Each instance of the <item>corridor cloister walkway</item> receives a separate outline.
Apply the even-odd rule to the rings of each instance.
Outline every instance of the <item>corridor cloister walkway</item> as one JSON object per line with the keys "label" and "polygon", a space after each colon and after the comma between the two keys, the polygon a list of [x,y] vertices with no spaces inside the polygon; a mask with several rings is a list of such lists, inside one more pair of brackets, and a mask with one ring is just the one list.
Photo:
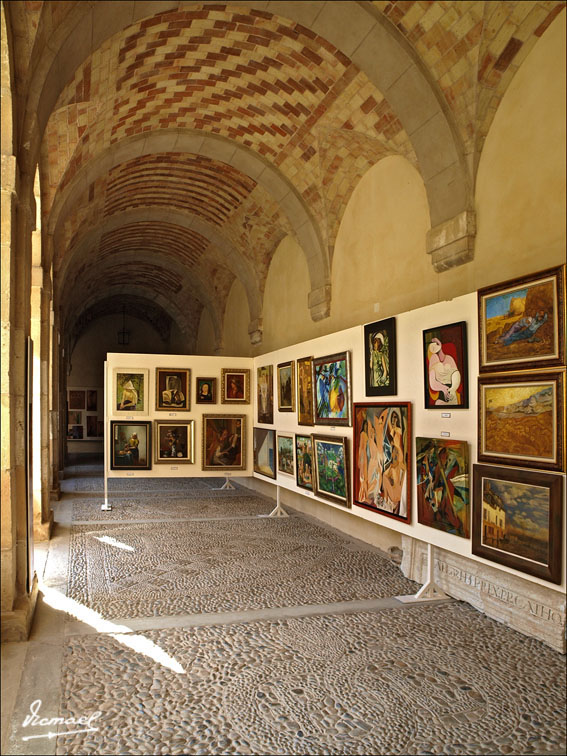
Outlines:
{"label": "corridor cloister walkway", "polygon": [[102,466],[76,465],[67,469],[52,541],[36,549],[36,568],[41,584],[41,596],[30,641],[3,645],[3,754],[565,754],[565,656],[490,619],[465,604],[450,600],[408,605],[393,597],[415,593],[420,586],[406,579],[388,555],[291,510],[288,518],[268,518],[274,502],[239,485],[233,490],[219,490],[222,479],[109,480],[112,510],[104,513]]}

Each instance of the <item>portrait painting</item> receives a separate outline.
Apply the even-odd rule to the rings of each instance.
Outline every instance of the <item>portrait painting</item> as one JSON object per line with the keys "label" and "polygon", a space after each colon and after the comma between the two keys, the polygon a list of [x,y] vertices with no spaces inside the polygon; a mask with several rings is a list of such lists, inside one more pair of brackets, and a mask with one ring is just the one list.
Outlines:
{"label": "portrait painting", "polygon": [[313,359],[312,379],[313,383],[315,424],[346,426],[351,425],[351,389],[350,366],[350,352],[343,352]]}
{"label": "portrait painting", "polygon": [[69,410],[85,410],[85,390],[69,389]]}
{"label": "portrait painting", "polygon": [[314,480],[314,491],[316,495],[343,506],[350,507],[348,468],[347,437],[337,437],[312,434],[314,467],[315,471]]}
{"label": "portrait painting", "polygon": [[139,421],[130,423],[119,421],[111,421],[111,469],[116,470],[124,469],[133,470],[151,470],[151,421]]}
{"label": "portrait painting", "polygon": [[559,471],[565,470],[564,372],[543,372],[520,375],[480,376],[478,380],[479,400],[479,442],[478,461]]}
{"label": "portrait painting", "polygon": [[86,407],[87,411],[91,412],[95,412],[98,410],[97,393],[97,389],[87,389],[86,394]]}
{"label": "portrait painting", "polygon": [[219,471],[242,470],[246,468],[246,452],[245,415],[215,415],[207,414],[203,416],[202,441],[202,469]]}
{"label": "portrait painting", "polygon": [[149,371],[146,369],[128,369],[114,368],[114,411],[134,415],[147,414],[148,410],[146,396],[149,377]]}
{"label": "portrait painting", "polygon": [[187,369],[161,368],[156,368],[156,411],[190,411],[190,386],[191,370]]}
{"label": "portrait painting", "polygon": [[464,538],[470,538],[470,508],[468,442],[456,440],[416,437],[417,502],[419,523]]}
{"label": "portrait painting", "polygon": [[209,404],[216,404],[216,387],[217,379],[214,377],[196,377],[196,403]]}
{"label": "portrait painting", "polygon": [[254,454],[254,472],[264,475],[275,480],[277,474],[276,467],[275,430],[256,427],[253,430]]}
{"label": "portrait painting", "polygon": [[274,420],[273,381],[273,365],[262,366],[257,368],[257,415],[259,423],[273,424]]}
{"label": "portrait painting", "polygon": [[296,482],[298,486],[313,491],[313,448],[311,435],[295,434],[295,441],[296,467]]}
{"label": "portrait painting", "polygon": [[395,317],[364,325],[365,366],[365,390],[367,396],[374,396],[397,395],[396,348],[396,321]]}
{"label": "portrait painting", "polygon": [[194,463],[194,421],[172,422],[156,420],[154,423],[154,430],[155,448],[154,461],[157,463]]}
{"label": "portrait painting", "polygon": [[250,401],[250,369],[231,369],[221,368],[221,403],[230,404],[248,404]]}
{"label": "portrait painting", "polygon": [[561,583],[563,476],[537,471],[523,470],[483,465],[474,465],[473,533],[472,544],[473,554],[541,578],[557,584]]}
{"label": "portrait painting", "polygon": [[98,428],[98,419],[96,415],[86,415],[86,432],[87,438],[94,438],[99,437]]}
{"label": "portrait painting", "polygon": [[532,369],[557,366],[565,364],[565,265],[531,275],[526,276],[478,290],[479,342],[479,372],[497,372],[509,370]]}
{"label": "portrait painting", "polygon": [[312,382],[312,357],[307,357],[297,360],[297,412],[299,425],[314,425],[313,397]]}
{"label": "portrait painting", "polygon": [[278,464],[278,472],[287,475],[294,476],[295,469],[294,466],[294,440],[291,435],[277,434],[277,446],[278,452],[277,456]]}
{"label": "portrait painting", "polygon": [[425,409],[462,408],[468,408],[468,372],[466,322],[462,321],[448,325],[423,330],[424,375]]}
{"label": "portrait painting", "polygon": [[288,361],[277,365],[277,381],[278,403],[278,410],[282,412],[290,412],[294,411],[295,407],[294,399],[295,395],[295,361]]}
{"label": "portrait painting", "polygon": [[411,404],[406,402],[391,402],[389,403],[355,403],[354,408],[354,430],[353,439],[354,471],[353,494],[354,502],[358,505],[409,524],[411,515],[411,450],[412,446],[411,425]]}

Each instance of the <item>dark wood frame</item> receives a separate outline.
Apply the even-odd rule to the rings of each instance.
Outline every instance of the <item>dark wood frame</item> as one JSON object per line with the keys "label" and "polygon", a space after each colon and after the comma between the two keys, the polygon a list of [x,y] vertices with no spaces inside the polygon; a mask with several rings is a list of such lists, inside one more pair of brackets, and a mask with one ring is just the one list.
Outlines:
{"label": "dark wood frame", "polygon": [[[221,368],[221,404],[250,404],[250,368]],[[242,375],[244,378],[244,394],[243,398],[234,399],[227,396],[226,383],[229,378],[233,374]]]}
{"label": "dark wood frame", "polygon": [[[565,376],[564,372],[547,371],[539,373],[529,373],[507,374],[492,376],[479,376],[478,383],[478,461],[504,465],[527,467],[559,472],[565,470]],[[532,458],[528,455],[523,456],[513,455],[508,456],[495,452],[485,451],[485,411],[484,386],[510,386],[514,384],[541,384],[552,383],[555,388],[554,392],[555,402],[554,433],[555,456],[553,460]]]}
{"label": "dark wood frame", "polygon": [[[388,402],[363,402],[354,404],[353,412],[354,416],[353,439],[354,476],[353,483],[353,500],[354,504],[388,517],[407,523],[411,522],[412,496],[412,474],[413,470],[412,449],[412,406],[410,402]],[[407,432],[406,449],[406,477],[405,481],[406,491],[407,512],[405,517],[372,505],[367,502],[362,502],[357,500],[356,482],[360,480],[359,458],[360,432],[358,410],[377,409],[389,410],[395,408],[406,411]]]}
{"label": "dark wood frame", "polygon": [[[195,403],[199,404],[212,405],[217,403],[217,377],[196,377],[195,388]],[[211,400],[203,400],[199,398],[200,388],[200,382],[204,383],[205,382],[210,384],[211,388]]]}
{"label": "dark wood frame", "polygon": [[[365,392],[367,396],[395,396],[397,393],[397,374],[396,351],[396,318],[392,317],[364,325],[364,346],[365,368]],[[380,331],[386,331],[388,338],[388,357],[390,369],[389,374],[390,379],[388,384],[384,386],[371,386],[371,368],[370,364],[371,356],[371,348],[372,336]]]}
{"label": "dark wood frame", "polygon": [[[561,568],[562,558],[562,502],[563,476],[528,470],[523,470],[485,465],[473,465],[473,485],[474,489],[472,527],[472,553],[489,560],[557,584],[561,584],[562,574]],[[509,482],[513,484],[520,483],[549,489],[549,520],[548,559],[547,564],[542,564],[530,559],[488,546],[482,543],[482,520],[483,488],[482,483],[485,478]]]}
{"label": "dark wood frame", "polygon": [[[295,466],[296,482],[297,486],[310,491],[314,490],[313,482],[315,473],[314,469],[313,450],[313,440],[311,434],[307,434],[295,433]],[[307,485],[299,480],[298,448],[298,439],[309,439],[311,446],[311,485]]]}
{"label": "dark wood frame", "polygon": [[[314,411],[314,420],[316,425],[341,426],[350,426],[352,423],[352,401],[351,397],[352,393],[351,384],[351,366],[350,351],[345,351],[312,359],[312,366],[313,403]],[[347,377],[347,390],[346,395],[347,417],[343,418],[326,418],[318,416],[317,405],[317,398],[316,375],[317,367],[322,366],[328,363],[338,362],[345,361]]]}
{"label": "dark wood frame", "polygon": [[[298,425],[314,426],[314,421],[313,391],[312,382],[313,379],[312,366],[313,357],[306,357],[297,360],[297,419]],[[305,379],[305,374],[302,375],[301,368],[305,368],[311,384],[308,392],[309,400],[309,411],[303,414],[301,412],[301,392],[303,380]]]}
{"label": "dark wood frame", "polygon": [[[348,449],[348,438],[345,436],[330,436],[318,434],[312,434],[313,450],[313,471],[312,475],[314,484],[313,489],[315,495],[347,508],[351,508],[350,483]],[[342,447],[344,459],[344,477],[346,497],[344,498],[321,489],[319,483],[319,471],[317,461],[317,443],[331,443]]]}
{"label": "dark wood frame", "polygon": [[[513,279],[494,285],[489,286],[478,290],[478,322],[479,344],[479,372],[483,373],[525,369],[538,370],[548,367],[565,366],[565,264],[533,274]],[[492,297],[504,294],[515,289],[520,289],[533,284],[544,283],[546,279],[554,279],[554,288],[555,310],[553,314],[554,336],[554,353],[547,356],[536,356],[526,359],[516,358],[507,360],[487,360],[487,341],[485,308],[487,300]]]}
{"label": "dark wood frame", "polygon": [[[273,364],[257,367],[256,374],[256,393],[257,415],[257,419],[258,423],[267,424],[273,424],[274,420],[274,392],[273,369],[273,365]],[[263,371],[268,369],[269,379],[268,385],[269,389],[269,396],[271,411],[267,412],[265,416],[260,414],[260,371]],[[268,419],[263,419],[265,417]]]}
{"label": "dark wood frame", "polygon": [[[111,420],[110,425],[110,432],[109,436],[110,442],[110,470],[148,470],[152,469],[152,421],[146,421],[134,419],[132,420]],[[115,449],[114,445],[115,435],[115,429],[119,426],[135,426],[137,427],[144,426],[147,432],[146,439],[146,451],[147,461],[146,465],[117,465],[115,458]]]}
{"label": "dark wood frame", "polygon": [[[156,389],[156,400],[155,411],[178,412],[185,412],[190,411],[191,403],[191,370],[186,368],[163,368],[157,367],[155,375]],[[182,386],[184,389],[185,400],[182,406],[164,406],[162,399],[162,391],[167,390],[160,385],[162,376],[172,375],[181,374]]]}
{"label": "dark wood frame", "polygon": [[[277,364],[277,381],[276,385],[277,389],[278,411],[283,412],[295,412],[295,361],[293,360]],[[280,376],[280,371],[284,368],[289,368],[291,377],[291,405],[281,405]]]}
{"label": "dark wood frame", "polygon": [[[425,409],[446,410],[468,409],[469,405],[468,353],[467,342],[467,324],[465,320],[453,323],[424,329],[422,333],[423,345],[424,392],[424,403]],[[457,328],[460,332],[461,350],[459,355],[458,345],[455,345],[457,349],[457,365],[459,369],[461,377],[462,395],[462,402],[459,404],[452,404],[446,403],[438,405],[433,402],[430,397],[429,380],[428,360],[427,356],[428,348],[428,336],[433,332],[441,332]],[[462,367],[458,365],[460,359],[462,363]],[[443,344],[444,339],[440,338]]]}
{"label": "dark wood frame", "polygon": [[[277,455],[276,436],[276,432],[274,429],[262,428],[254,426],[253,431],[253,444],[254,454],[253,469],[255,473],[259,474],[272,479],[276,479],[277,475]],[[272,439],[272,446],[274,454],[273,460],[274,462],[273,476],[257,468],[257,454],[256,433],[258,432],[263,432],[267,436],[271,435]]]}
{"label": "dark wood frame", "polygon": [[[218,414],[203,414],[202,419],[202,470],[205,471],[228,472],[242,470],[246,470],[246,415],[222,414]],[[208,421],[221,420],[224,419],[241,420],[241,461],[239,465],[217,465],[207,464],[206,459],[206,443],[207,435],[206,433]]]}
{"label": "dark wood frame", "polygon": [[[195,462],[195,420],[182,421],[172,420],[154,420],[154,463],[175,465],[180,464],[190,464]],[[188,456],[184,458],[174,457],[160,457],[160,436],[159,432],[161,426],[187,427]]]}

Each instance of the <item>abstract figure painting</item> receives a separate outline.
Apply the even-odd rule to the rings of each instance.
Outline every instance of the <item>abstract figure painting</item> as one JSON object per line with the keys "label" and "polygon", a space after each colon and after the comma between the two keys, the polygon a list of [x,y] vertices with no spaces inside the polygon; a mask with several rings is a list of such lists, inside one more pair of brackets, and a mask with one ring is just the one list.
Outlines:
{"label": "abstract figure painting", "polygon": [[347,437],[337,437],[317,435],[312,435],[313,443],[313,453],[315,472],[314,481],[316,495],[320,496],[337,504],[350,507],[348,472]]}
{"label": "abstract figure painting", "polygon": [[459,408],[468,408],[468,375],[466,329],[465,321],[429,329],[423,330],[425,409],[442,409],[446,407]]}
{"label": "abstract figure painting", "polygon": [[351,407],[350,388],[351,384],[350,371],[350,352],[342,352],[335,354],[313,359],[313,384],[315,419],[316,424],[339,426],[347,426],[351,424]]}
{"label": "abstract figure painting", "polygon": [[448,533],[466,538],[470,537],[470,506],[468,460],[468,444],[463,441],[416,437],[417,495],[418,523],[436,528]]}
{"label": "abstract figure painting", "polygon": [[295,405],[294,401],[295,395],[295,362],[294,360],[282,363],[277,365],[278,406],[278,410],[282,412],[293,412]]}
{"label": "abstract figure painting", "polygon": [[561,583],[562,523],[562,476],[537,471],[521,470],[492,466],[474,465],[474,501],[472,550],[474,554],[554,583]]}
{"label": "abstract figure painting", "polygon": [[312,357],[308,357],[297,360],[298,387],[298,425],[314,425],[312,380]]}
{"label": "abstract figure painting", "polygon": [[296,482],[298,486],[309,490],[313,490],[313,448],[311,435],[296,434],[295,439],[296,461]]}
{"label": "abstract figure painting", "polygon": [[478,457],[479,461],[560,471],[565,470],[565,459],[564,372],[543,372],[503,376],[479,376],[479,442]]}
{"label": "abstract figure painting", "polygon": [[353,497],[356,504],[385,515],[409,523],[411,514],[411,403],[397,402],[395,403],[358,403],[354,405],[354,484]]}
{"label": "abstract figure painting", "polygon": [[283,473],[292,476],[294,475],[294,440],[292,436],[282,434],[278,434],[277,437],[278,452],[277,456],[278,462],[278,473]]}
{"label": "abstract figure painting", "polygon": [[227,404],[248,404],[250,401],[250,369],[231,369],[221,368],[221,402]]}
{"label": "abstract figure painting", "polygon": [[157,463],[167,463],[171,464],[188,463],[194,463],[194,420],[184,422],[154,421],[155,453],[154,461]]}
{"label": "abstract figure painting", "polygon": [[218,415],[204,414],[203,418],[202,441],[202,469],[219,471],[242,470],[246,468],[246,447],[245,424],[245,415]]}
{"label": "abstract figure painting", "polygon": [[148,410],[147,393],[147,389],[149,377],[149,371],[146,369],[128,369],[114,368],[114,406],[111,414],[118,412],[125,413],[131,415],[138,415],[147,414]]}
{"label": "abstract figure painting", "polygon": [[261,474],[274,479],[276,478],[276,467],[275,434],[275,430],[256,427],[253,430],[254,454],[254,472]]}
{"label": "abstract figure painting", "polygon": [[259,423],[273,424],[273,419],[274,406],[273,399],[273,365],[269,365],[257,368],[257,414]]}
{"label": "abstract figure painting", "polygon": [[367,396],[376,396],[395,395],[397,390],[396,369],[396,321],[394,317],[365,325],[364,330],[365,358],[365,387]]}
{"label": "abstract figure painting", "polygon": [[187,369],[156,368],[156,411],[190,411],[190,385],[191,371]]}
{"label": "abstract figure painting", "polygon": [[140,421],[131,423],[119,421],[111,421],[111,469],[116,470],[147,470],[151,469],[151,421]]}
{"label": "abstract figure painting", "polygon": [[564,314],[565,310],[565,265],[478,290],[480,372],[496,372],[505,370],[534,369],[565,364]]}

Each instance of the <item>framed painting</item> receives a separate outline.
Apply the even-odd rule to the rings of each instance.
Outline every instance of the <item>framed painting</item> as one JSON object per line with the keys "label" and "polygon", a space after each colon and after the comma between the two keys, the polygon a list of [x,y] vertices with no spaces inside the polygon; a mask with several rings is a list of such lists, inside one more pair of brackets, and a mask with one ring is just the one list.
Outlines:
{"label": "framed painting", "polygon": [[316,495],[343,506],[350,507],[348,468],[347,438],[312,434],[314,469],[314,491]]}
{"label": "framed painting", "polygon": [[149,379],[149,371],[146,369],[129,369],[115,368],[113,372],[114,376],[113,384],[114,388],[114,413],[126,413],[130,415],[142,415],[148,413],[147,391]]}
{"label": "framed painting", "polygon": [[411,450],[412,446],[411,425],[411,402],[391,402],[389,403],[355,403],[354,408],[354,487],[353,498],[355,504],[409,524],[411,515]]}
{"label": "framed painting", "polygon": [[294,400],[295,394],[295,362],[294,360],[282,363],[277,365],[277,378],[278,400],[278,410],[282,412],[293,412],[295,408]]}
{"label": "framed painting", "polygon": [[86,405],[85,404],[85,390],[69,389],[69,410],[84,410]]}
{"label": "framed painting", "polygon": [[367,396],[389,396],[397,394],[396,347],[396,321],[395,317],[364,325],[365,366],[365,388]]}
{"label": "framed painting", "polygon": [[74,425],[68,426],[67,435],[68,440],[83,440],[83,424],[79,425]]}
{"label": "framed painting", "polygon": [[257,414],[259,423],[273,424],[274,420],[273,381],[273,365],[266,366],[257,368]]}
{"label": "framed painting", "polygon": [[313,397],[312,384],[312,357],[308,357],[297,360],[297,401],[298,425],[314,425]]}
{"label": "framed painting", "polygon": [[295,441],[296,465],[296,482],[298,486],[313,491],[313,448],[311,435],[295,434]]}
{"label": "framed painting", "polygon": [[177,422],[154,420],[154,436],[155,440],[154,463],[194,463],[194,420]]}
{"label": "framed painting", "polygon": [[474,495],[473,504],[472,553],[476,555],[557,584],[561,583],[563,476],[537,471],[523,470],[483,465],[473,465]]}
{"label": "framed painting", "polygon": [[196,377],[196,403],[207,404],[216,404],[216,387],[217,379],[214,377]]}
{"label": "framed painting", "polygon": [[470,538],[470,505],[468,444],[464,441],[416,437],[416,477],[418,523],[464,538]]}
{"label": "framed painting", "polygon": [[563,471],[565,467],[565,437],[564,372],[543,372],[505,376],[480,376],[478,380],[479,402],[478,461],[558,471]]}
{"label": "framed painting", "polygon": [[87,389],[86,394],[86,407],[87,411],[92,412],[96,412],[98,408],[97,405],[98,404],[97,399],[97,389]]}
{"label": "framed painting", "polygon": [[86,415],[86,434],[87,438],[95,438],[99,437],[98,426],[98,419],[96,415]]}
{"label": "framed painting", "polygon": [[111,421],[111,446],[110,451],[111,455],[110,466],[112,470],[151,470],[151,421],[143,421],[126,422],[120,421]]}
{"label": "framed painting", "polygon": [[294,463],[294,439],[292,435],[277,434],[277,455],[278,473],[282,473],[293,477],[295,472]]}
{"label": "framed painting", "polygon": [[530,275],[478,290],[479,346],[479,372],[496,372],[509,370],[534,369],[557,366],[565,364],[565,265]]}
{"label": "framed painting", "polygon": [[245,423],[246,419],[244,415],[230,415],[204,414],[203,418],[202,439],[202,469],[223,472],[234,470],[244,470],[246,466],[246,444]]}
{"label": "framed painting", "polygon": [[346,426],[351,425],[351,397],[350,354],[348,351],[313,359],[312,381],[313,385],[315,423],[324,425],[339,426]]}
{"label": "framed painting", "polygon": [[191,369],[156,368],[156,411],[190,411],[190,385]]}
{"label": "framed painting", "polygon": [[253,432],[254,454],[254,472],[264,475],[275,480],[277,474],[276,469],[275,430],[256,427],[254,427]]}
{"label": "framed painting", "polygon": [[250,369],[231,369],[221,368],[221,402],[225,404],[248,404],[250,401]]}
{"label": "framed painting", "polygon": [[83,421],[82,419],[83,412],[79,410],[68,410],[68,425],[82,425]]}
{"label": "framed painting", "polygon": [[423,331],[424,386],[425,398],[425,409],[462,408],[468,408],[468,372],[466,322],[460,322],[429,329]]}

